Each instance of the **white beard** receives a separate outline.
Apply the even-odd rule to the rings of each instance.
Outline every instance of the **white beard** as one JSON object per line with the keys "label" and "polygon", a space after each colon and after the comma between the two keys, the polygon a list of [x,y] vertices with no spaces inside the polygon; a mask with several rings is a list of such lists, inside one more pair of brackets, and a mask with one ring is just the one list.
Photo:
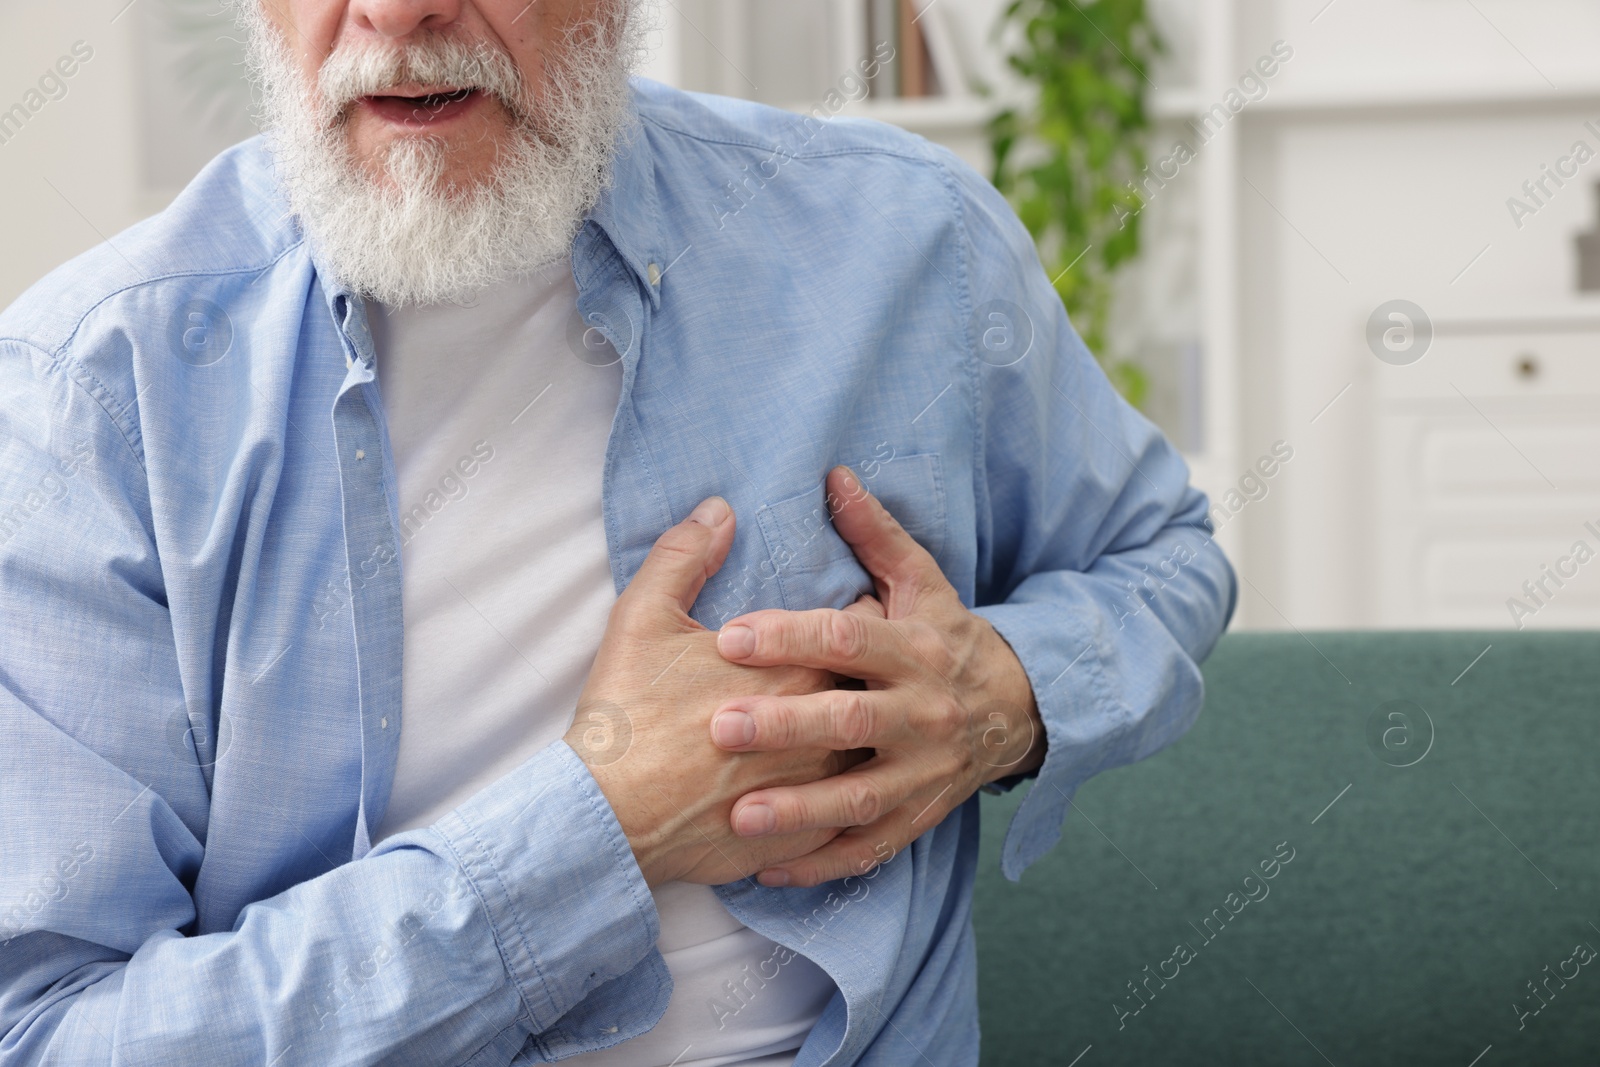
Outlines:
{"label": "white beard", "polygon": [[[546,85],[536,99],[511,57],[496,43],[430,35],[400,49],[338,49],[324,62],[315,85],[307,84],[290,49],[260,10],[260,0],[239,0],[236,12],[247,34],[249,67],[260,88],[259,118],[266,133],[289,201],[327,269],[352,290],[390,306],[467,300],[480,289],[529,273],[570,254],[571,240],[609,181],[611,155],[631,116],[627,77],[641,45],[643,28],[630,0],[616,0],[613,12],[545,51]],[[355,161],[342,121],[352,100],[406,82],[479,86],[491,99],[498,99],[512,118],[491,179],[462,185],[449,177],[449,154],[444,140],[424,135],[398,138],[372,163],[388,180],[377,182]]]}

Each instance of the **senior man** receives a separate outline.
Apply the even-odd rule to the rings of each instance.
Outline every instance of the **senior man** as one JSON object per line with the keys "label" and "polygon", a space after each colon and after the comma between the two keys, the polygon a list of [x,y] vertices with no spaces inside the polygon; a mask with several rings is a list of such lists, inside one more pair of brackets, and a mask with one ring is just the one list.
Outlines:
{"label": "senior man", "polygon": [[634,1065],[975,1063],[978,1043],[971,908],[980,791],[1036,777],[1004,841],[1003,868],[1013,878],[1056,841],[1075,787],[1094,773],[1144,757],[1182,733],[1201,707],[1200,661],[1233,611],[1235,576],[1207,533],[1205,499],[1164,437],[1116,396],[1070,327],[1025,231],[993,188],[943,149],[876,123],[802,116],[629,79],[640,30],[630,0],[246,0],[240,8],[269,134],[226,151],[165,211],[52,273],[0,317],[0,722],[6,790],[0,802],[0,1063]]}

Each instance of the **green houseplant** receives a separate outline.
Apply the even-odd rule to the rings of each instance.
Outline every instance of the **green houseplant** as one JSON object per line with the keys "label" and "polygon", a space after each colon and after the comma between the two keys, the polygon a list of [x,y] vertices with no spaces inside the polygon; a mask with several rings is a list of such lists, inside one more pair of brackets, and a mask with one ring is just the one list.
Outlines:
{"label": "green houseplant", "polygon": [[988,130],[994,161],[992,181],[1009,198],[1030,231],[1072,321],[1124,396],[1137,406],[1143,404],[1149,384],[1140,366],[1108,350],[1108,330],[1115,272],[1139,253],[1141,203],[1134,183],[1145,165],[1146,103],[1150,63],[1165,47],[1149,19],[1145,0],[1012,0],[1003,13],[998,29],[1018,28],[1019,43],[1007,57],[1007,64],[1037,92],[1036,102],[1025,108],[1007,107],[991,120]]}

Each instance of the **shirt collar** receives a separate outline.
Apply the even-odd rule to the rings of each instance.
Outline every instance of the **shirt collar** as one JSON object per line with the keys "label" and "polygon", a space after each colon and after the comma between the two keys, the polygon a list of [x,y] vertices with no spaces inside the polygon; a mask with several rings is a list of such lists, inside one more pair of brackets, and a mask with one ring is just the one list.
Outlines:
{"label": "shirt collar", "polygon": [[[654,309],[659,309],[661,277],[672,260],[665,255],[660,231],[655,162],[649,141],[638,115],[639,90],[630,78],[630,115],[619,133],[609,162],[610,176],[594,207],[588,212],[571,250],[572,269],[581,290],[594,272],[594,261],[603,257],[604,249],[595,242],[601,233],[638,280]],[[320,280],[330,314],[343,331],[348,334],[358,356],[370,367],[374,358],[364,301],[329,270],[320,258],[314,238],[308,242],[313,265]]]}
{"label": "shirt collar", "polygon": [[[600,229],[649,295],[652,307],[659,309],[661,277],[676,254],[663,247],[656,183],[656,160],[638,110],[640,94],[636,85],[630,83],[630,117],[618,137],[611,162],[610,179],[584,225]],[[584,244],[581,233],[574,252],[574,273],[580,270],[578,249]]]}

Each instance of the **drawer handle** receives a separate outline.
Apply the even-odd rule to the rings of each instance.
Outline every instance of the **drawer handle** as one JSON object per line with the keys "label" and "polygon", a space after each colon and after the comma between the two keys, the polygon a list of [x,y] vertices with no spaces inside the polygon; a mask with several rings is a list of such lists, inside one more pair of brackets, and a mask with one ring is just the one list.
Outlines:
{"label": "drawer handle", "polygon": [[1541,369],[1538,357],[1531,353],[1524,353],[1517,357],[1515,368],[1517,375],[1524,380],[1532,380],[1538,377]]}

